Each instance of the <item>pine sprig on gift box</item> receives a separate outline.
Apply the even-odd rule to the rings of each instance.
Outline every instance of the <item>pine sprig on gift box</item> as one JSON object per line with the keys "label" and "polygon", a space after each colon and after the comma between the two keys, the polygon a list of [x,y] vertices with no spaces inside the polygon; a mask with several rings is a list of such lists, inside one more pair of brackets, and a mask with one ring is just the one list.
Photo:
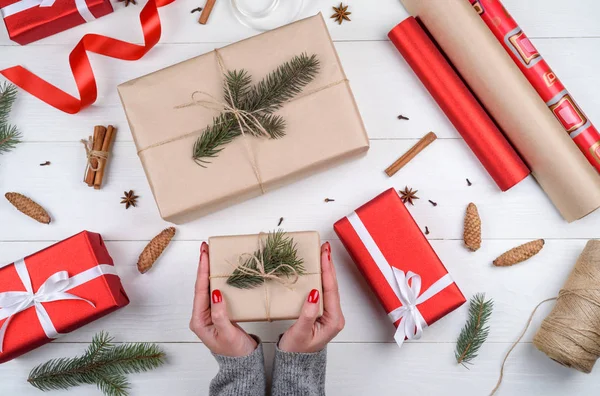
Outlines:
{"label": "pine sprig on gift box", "polygon": [[92,342],[85,353],[81,356],[72,358],[63,358],[53,359],[34,368],[30,373],[28,381],[31,385],[43,391],[66,389],[84,384],[95,384],[107,396],[128,396],[129,385],[126,375],[151,370],[158,367],[164,363],[165,355],[156,344],[141,343],[114,345],[110,336],[105,331],[93,336]]}
{"label": "pine sprig on gift box", "polygon": [[[269,233],[266,240],[263,248],[256,251],[253,254],[256,259],[252,258],[247,258],[241,265],[254,271],[258,271],[258,264],[257,259],[264,264],[264,273],[273,275],[279,277],[287,277],[293,275],[295,270],[297,275],[303,275],[305,271],[302,258],[298,258],[297,251],[297,247],[292,237],[286,236],[285,231],[280,230]],[[261,285],[266,281],[265,277],[258,274],[246,273],[242,270],[236,269],[228,279],[226,284],[243,289],[250,289]]]}
{"label": "pine sprig on gift box", "polygon": [[6,153],[15,148],[15,147],[20,141],[21,135],[16,127],[8,124],[8,117],[17,94],[17,88],[13,85],[5,83],[0,86],[0,154]]}
{"label": "pine sprig on gift box", "polygon": [[[304,87],[314,79],[319,69],[319,62],[316,55],[301,54],[284,63],[258,83],[253,86],[251,77],[246,70],[239,70],[229,71],[225,74],[224,91],[225,101],[239,110],[246,112],[251,115],[251,120],[246,119],[243,133],[257,137],[265,135],[255,123],[253,117],[260,124],[270,139],[277,139],[285,136],[285,121],[281,116],[273,114],[286,102],[290,100],[300,93]],[[196,163],[204,167],[209,163],[208,159],[218,156],[225,146],[241,134],[239,123],[234,114],[225,112],[213,119],[213,124],[207,126],[202,135],[196,140],[193,150],[193,158]]]}
{"label": "pine sprig on gift box", "polygon": [[466,364],[471,364],[473,359],[477,357],[479,349],[487,339],[489,332],[488,322],[493,310],[493,302],[491,299],[486,301],[484,293],[478,293],[471,298],[469,308],[468,319],[458,338],[455,354],[456,361],[466,367]]}

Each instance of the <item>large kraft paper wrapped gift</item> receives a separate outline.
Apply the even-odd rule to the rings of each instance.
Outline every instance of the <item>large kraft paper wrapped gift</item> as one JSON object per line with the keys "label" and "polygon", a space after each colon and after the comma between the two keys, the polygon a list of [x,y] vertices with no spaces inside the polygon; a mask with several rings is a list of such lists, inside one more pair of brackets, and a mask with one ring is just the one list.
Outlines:
{"label": "large kraft paper wrapped gift", "polygon": [[[296,282],[292,284],[284,284],[272,279],[268,279],[261,285],[251,289],[241,289],[227,284],[228,277],[235,269],[240,259],[255,252],[261,243],[263,244],[269,234],[240,235],[213,237],[209,238],[210,276],[210,291],[219,289],[227,303],[228,317],[235,322],[267,321],[297,319],[300,315],[302,307],[310,292],[316,288],[322,296],[320,235],[316,231],[286,232],[286,236],[291,237],[296,245],[298,255],[303,261],[305,274],[298,277]],[[323,314],[323,305],[321,297],[319,303],[319,315]]]}
{"label": "large kraft paper wrapped gift", "polygon": [[317,55],[320,63],[319,72],[314,80],[306,86],[298,98],[287,103],[277,112],[286,122],[285,137],[276,140],[240,136],[230,143],[204,168],[195,163],[192,157],[193,144],[220,111],[199,106],[180,107],[191,102],[194,91],[206,92],[223,101],[223,75],[214,51],[122,84],[118,88],[139,155],[162,218],[173,223],[182,223],[256,196],[332,166],[367,151],[369,147],[368,137],[349,85],[321,14],[314,16],[227,46],[218,50],[227,70],[248,70],[254,84],[285,62],[302,53]]}

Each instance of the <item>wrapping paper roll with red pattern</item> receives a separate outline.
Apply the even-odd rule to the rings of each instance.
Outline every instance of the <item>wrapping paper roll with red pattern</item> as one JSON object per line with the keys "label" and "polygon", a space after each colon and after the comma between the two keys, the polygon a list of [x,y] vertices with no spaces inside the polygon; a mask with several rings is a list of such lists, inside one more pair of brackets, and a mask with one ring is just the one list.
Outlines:
{"label": "wrapping paper roll with red pattern", "polygon": [[507,11],[499,0],[468,0],[523,73],[583,153],[591,164],[600,172],[600,134],[577,104],[553,71],[522,30],[517,23]]}

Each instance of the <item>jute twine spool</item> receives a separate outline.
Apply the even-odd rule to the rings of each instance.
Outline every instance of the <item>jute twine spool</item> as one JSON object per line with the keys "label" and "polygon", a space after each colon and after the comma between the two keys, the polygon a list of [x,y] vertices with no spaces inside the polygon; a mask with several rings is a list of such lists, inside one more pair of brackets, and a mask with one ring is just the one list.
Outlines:
{"label": "jute twine spool", "polygon": [[505,364],[510,354],[525,334],[530,325],[535,313],[540,306],[547,302],[556,300],[556,304],[552,311],[544,320],[534,338],[533,342],[535,346],[553,360],[564,366],[576,369],[585,373],[590,373],[596,361],[600,356],[600,240],[590,240],[579,257],[573,270],[557,297],[544,300],[537,305],[531,314],[525,328],[517,340],[508,351],[502,363],[499,380],[490,395],[497,393],[502,382]]}
{"label": "jute twine spool", "polygon": [[600,356],[600,241],[592,240],[587,243],[567,281],[559,293],[556,304],[549,316],[543,321],[533,341],[534,345],[552,359],[565,366],[573,368],[585,373],[590,373],[596,361]]}

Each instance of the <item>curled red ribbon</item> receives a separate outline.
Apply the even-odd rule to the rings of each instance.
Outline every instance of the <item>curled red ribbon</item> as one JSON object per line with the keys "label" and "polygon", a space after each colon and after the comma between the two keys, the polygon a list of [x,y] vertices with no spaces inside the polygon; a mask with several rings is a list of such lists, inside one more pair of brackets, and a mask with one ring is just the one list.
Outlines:
{"label": "curled red ribbon", "polygon": [[85,34],[69,55],[69,62],[79,93],[79,99],[54,86],[21,66],[14,66],[0,71],[3,76],[13,83],[37,98],[62,111],[71,114],[75,114],[94,103],[97,98],[97,87],[93,71],[87,55],[87,51],[118,59],[133,61],[141,58],[158,43],[161,36],[161,26],[158,9],[171,3],[176,0],[149,0],[142,10],[139,17],[143,32],[144,44],[139,45],[96,34]]}

